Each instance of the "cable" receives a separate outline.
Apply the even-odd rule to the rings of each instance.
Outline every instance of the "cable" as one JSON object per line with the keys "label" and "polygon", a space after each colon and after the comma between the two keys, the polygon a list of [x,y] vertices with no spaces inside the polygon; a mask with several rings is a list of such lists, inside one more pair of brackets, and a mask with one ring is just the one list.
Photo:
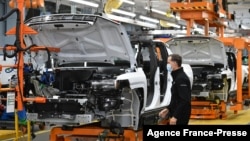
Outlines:
{"label": "cable", "polygon": [[5,15],[4,16],[0,18],[0,21],[4,21],[5,20],[15,12],[19,13],[18,12],[20,11],[16,8],[14,9],[13,9]]}
{"label": "cable", "polygon": [[3,48],[4,60],[6,60],[6,57],[11,58],[15,57],[17,55],[18,49],[19,48],[14,49],[14,53],[10,54],[7,53],[7,49],[6,48],[10,46],[15,47],[17,46],[6,44]]}

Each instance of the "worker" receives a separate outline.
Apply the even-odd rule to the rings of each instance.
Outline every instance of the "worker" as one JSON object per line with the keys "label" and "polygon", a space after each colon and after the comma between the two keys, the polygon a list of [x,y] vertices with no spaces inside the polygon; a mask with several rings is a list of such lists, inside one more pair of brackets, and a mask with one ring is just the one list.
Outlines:
{"label": "worker", "polygon": [[176,54],[170,54],[168,58],[168,62],[167,67],[168,71],[171,71],[172,78],[173,78],[171,90],[171,100],[169,105],[165,108],[159,112],[159,117],[162,119],[168,117],[169,125],[187,125],[189,122],[191,111],[191,86],[190,81],[188,77],[184,71],[182,66],[182,58],[180,55]]}

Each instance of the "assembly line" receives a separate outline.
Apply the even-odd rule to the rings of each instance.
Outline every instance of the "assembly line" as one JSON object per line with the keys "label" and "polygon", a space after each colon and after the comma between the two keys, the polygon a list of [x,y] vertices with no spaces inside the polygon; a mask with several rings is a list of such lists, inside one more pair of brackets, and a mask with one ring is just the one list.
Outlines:
{"label": "assembly line", "polygon": [[[107,13],[97,14],[85,14],[65,13],[34,16],[26,20],[24,19],[26,10],[31,8],[38,9],[45,5],[43,0],[33,0],[32,4],[29,0],[10,0],[9,5],[11,10],[0,18],[0,22],[8,19],[11,15],[16,14],[16,26],[6,31],[6,36],[12,36],[16,38],[14,44],[7,44],[1,48],[4,60],[0,62],[0,129],[0,140],[8,141],[13,140],[42,141],[46,140],[53,141],[68,141],[80,139],[89,140],[120,140],[139,141],[143,140],[143,125],[171,126],[167,124],[168,120],[159,122],[159,112],[170,104],[172,80],[170,73],[166,68],[168,56],[173,53],[182,55],[182,66],[190,81],[192,89],[191,102],[191,113],[189,125],[250,125],[250,114],[249,107],[250,101],[249,64],[244,62],[243,50],[250,51],[250,41],[244,37],[224,37],[225,20],[233,20],[233,15],[224,9],[223,0],[216,0],[216,2],[190,0],[183,2],[170,2],[171,11],[179,14],[181,19],[186,21],[186,32],[184,36],[166,38],[160,35],[156,37],[149,31],[128,33],[122,23],[109,18],[106,14],[110,14],[109,8],[112,4],[103,6]],[[192,35],[193,24],[198,24],[204,28],[204,35]],[[216,28],[216,37],[209,36],[209,27]],[[117,8],[122,5],[122,1],[118,2]],[[250,60],[250,55],[247,56],[246,60]]]}

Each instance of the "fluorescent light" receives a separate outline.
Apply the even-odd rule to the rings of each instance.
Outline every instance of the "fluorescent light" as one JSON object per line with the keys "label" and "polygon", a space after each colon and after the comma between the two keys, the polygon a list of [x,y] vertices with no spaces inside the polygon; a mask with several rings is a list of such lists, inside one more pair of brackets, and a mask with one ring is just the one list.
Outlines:
{"label": "fluorescent light", "polygon": [[135,2],[134,1],[126,0],[122,0],[122,2],[132,5],[135,5]]}
{"label": "fluorescent light", "polygon": [[99,7],[99,4],[87,1],[81,0],[70,0],[70,1],[81,4],[86,5],[93,7],[97,7],[95,8]]}
{"label": "fluorescent light", "polygon": [[166,12],[161,11],[156,9],[151,9],[151,11],[162,15],[166,15]]}
{"label": "fluorescent light", "polygon": [[166,34],[170,34],[171,32],[172,35],[183,34],[181,35],[186,35],[186,30],[152,30],[148,31],[148,34],[155,35]]}
{"label": "fluorescent light", "polygon": [[180,28],[180,25],[179,25],[172,23],[168,23],[167,22],[168,26],[179,28]]}
{"label": "fluorescent light", "polygon": [[[168,15],[167,12],[166,12],[152,8],[151,9],[147,7],[145,7],[146,10],[150,10],[155,13],[166,16]],[[175,18],[178,20],[180,20],[180,17],[178,16],[172,15],[174,14],[169,14],[170,17]]]}
{"label": "fluorescent light", "polygon": [[160,25],[163,27],[171,27],[180,28],[181,26],[174,23],[169,22],[164,20],[160,20]]}
{"label": "fluorescent light", "polygon": [[[166,12],[155,9],[151,8],[151,10],[152,12],[157,13],[162,15],[166,15]],[[146,10],[150,10],[148,7],[145,7]]]}
{"label": "fluorescent light", "polygon": [[240,23],[240,28],[245,30],[249,30],[250,28],[248,26],[241,24]]}
{"label": "fluorescent light", "polygon": [[131,17],[135,17],[136,15],[137,14],[125,11],[118,9],[114,9],[112,8],[111,10],[112,12],[121,14],[126,15]]}
{"label": "fluorescent light", "polygon": [[152,28],[156,29],[157,27],[157,25],[155,24],[150,23],[137,20],[128,18],[115,15],[111,14],[106,14],[107,18],[109,18],[109,19],[121,22],[135,25],[140,26],[151,28]]}
{"label": "fluorescent light", "polygon": [[144,16],[143,17],[142,15],[138,17],[143,20],[144,20],[155,23],[159,23],[159,20],[148,17]]}

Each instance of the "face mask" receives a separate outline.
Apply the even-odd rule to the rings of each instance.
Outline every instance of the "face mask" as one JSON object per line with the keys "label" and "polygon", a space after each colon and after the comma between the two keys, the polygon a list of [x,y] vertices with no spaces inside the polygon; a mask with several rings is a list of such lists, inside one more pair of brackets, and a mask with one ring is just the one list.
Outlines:
{"label": "face mask", "polygon": [[168,65],[166,67],[169,72],[173,71],[172,70],[172,68],[170,64],[166,64]]}

